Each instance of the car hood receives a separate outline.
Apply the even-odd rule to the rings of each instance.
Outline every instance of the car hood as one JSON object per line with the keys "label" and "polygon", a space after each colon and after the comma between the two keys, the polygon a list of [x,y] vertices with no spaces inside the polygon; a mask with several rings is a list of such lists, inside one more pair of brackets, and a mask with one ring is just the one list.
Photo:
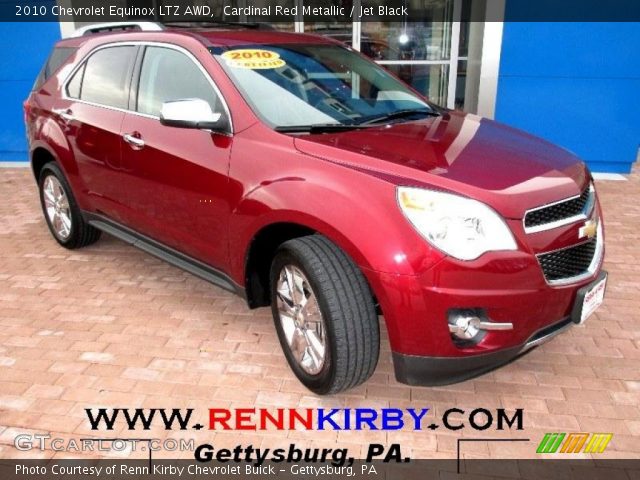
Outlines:
{"label": "car hood", "polygon": [[352,130],[336,133],[297,136],[294,141],[297,149],[306,154],[365,170],[401,185],[414,185],[448,190],[475,198],[491,205],[508,218],[522,218],[527,209],[579,194],[589,182],[589,173],[580,159],[570,152],[541,139],[502,124],[470,114],[450,112],[438,117],[430,117],[424,120],[392,124],[363,130]]}

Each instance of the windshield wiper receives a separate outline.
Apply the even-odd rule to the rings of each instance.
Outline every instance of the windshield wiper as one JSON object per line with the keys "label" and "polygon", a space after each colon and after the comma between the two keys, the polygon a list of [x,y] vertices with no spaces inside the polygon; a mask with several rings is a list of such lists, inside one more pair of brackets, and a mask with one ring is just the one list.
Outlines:
{"label": "windshield wiper", "polygon": [[418,115],[435,116],[439,116],[439,113],[433,110],[427,109],[406,109],[402,110],[399,110],[375,117],[372,118],[370,117],[360,121],[357,125],[368,125],[382,122],[391,120],[404,118],[413,116]]}
{"label": "windshield wiper", "polygon": [[440,114],[433,110],[425,109],[407,109],[403,110],[399,110],[375,117],[368,117],[355,123],[349,123],[345,124],[339,123],[317,124],[307,125],[281,126],[275,127],[276,131],[284,133],[321,133],[352,130],[355,129],[361,129],[373,127],[380,122],[414,116],[416,115],[439,116]]}
{"label": "windshield wiper", "polygon": [[356,129],[362,129],[371,127],[373,125],[357,124],[349,124],[331,123],[329,124],[296,125],[292,126],[279,126],[274,128],[276,131],[284,133],[321,133],[345,131]]}

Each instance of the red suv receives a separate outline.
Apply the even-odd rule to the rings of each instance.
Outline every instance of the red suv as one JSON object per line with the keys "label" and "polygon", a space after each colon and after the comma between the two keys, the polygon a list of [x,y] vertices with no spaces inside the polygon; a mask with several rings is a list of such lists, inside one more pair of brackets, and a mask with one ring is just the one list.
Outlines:
{"label": "red suv", "polygon": [[497,122],[437,107],[381,67],[345,45],[323,37],[246,28],[216,29],[171,27],[145,23],[135,31],[111,32],[109,26],[88,28],[56,45],[25,105],[32,169],[39,186],[44,216],[56,241],[66,248],[79,248],[97,241],[102,230],[245,298],[250,308],[270,305],[282,349],[295,375],[312,391],[326,395],[363,383],[374,371],[380,350],[379,314],[384,316],[398,381],[429,386],[456,382],[490,370],[587,318],[602,301],[605,287],[602,216],[590,172],[575,154]]}

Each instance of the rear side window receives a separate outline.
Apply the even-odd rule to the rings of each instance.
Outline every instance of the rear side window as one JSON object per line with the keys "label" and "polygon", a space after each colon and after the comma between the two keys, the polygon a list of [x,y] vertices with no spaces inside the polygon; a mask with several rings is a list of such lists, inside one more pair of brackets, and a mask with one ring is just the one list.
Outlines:
{"label": "rear side window", "polygon": [[128,89],[132,72],[134,58],[137,46],[118,46],[101,49],[92,54],[81,68],[77,70],[67,86],[67,95],[92,103],[125,109],[128,105]]}
{"label": "rear side window", "polygon": [[183,53],[172,49],[160,47],[146,47],[140,75],[137,103],[137,111],[150,115],[159,116],[163,102],[176,100],[197,98],[207,101],[215,113],[220,111],[218,98],[214,89],[205,75],[195,63]]}
{"label": "rear side window", "polygon": [[68,97],[79,99],[80,98],[82,82],[86,64],[83,64],[76,72],[72,78],[68,83],[66,88]]}
{"label": "rear side window", "polygon": [[55,47],[48,58],[39,74],[33,87],[33,91],[39,89],[51,75],[55,73],[70,57],[78,49],[74,47]]}

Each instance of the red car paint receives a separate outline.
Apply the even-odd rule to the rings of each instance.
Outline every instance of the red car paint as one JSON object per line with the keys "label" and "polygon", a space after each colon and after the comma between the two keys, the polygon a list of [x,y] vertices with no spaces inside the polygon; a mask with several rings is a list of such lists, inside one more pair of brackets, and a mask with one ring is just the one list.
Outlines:
{"label": "red car paint", "polygon": [[[398,354],[435,357],[464,357],[521,346],[536,332],[570,315],[578,290],[593,281],[598,272],[579,282],[557,287],[548,285],[535,255],[576,244],[581,221],[539,233],[525,234],[522,218],[529,209],[581,194],[591,180],[587,169],[577,156],[538,138],[487,119],[459,112],[447,112],[438,117],[339,133],[295,135],[276,132],[258,118],[206,47],[227,45],[336,42],[317,36],[250,31],[180,32],[106,34],[61,41],[59,45],[80,47],[65,66],[29,97],[26,111],[31,153],[44,148],[59,162],[83,211],[104,215],[227,274],[251,300],[246,260],[253,240],[267,227],[283,223],[299,225],[324,235],[350,255],[365,275],[382,309],[392,350]],[[166,126],[153,119],[61,98],[60,87],[71,67],[99,45],[132,41],[176,44],[191,52],[215,81],[229,107],[233,123],[233,136]],[[396,186],[414,186],[449,191],[484,202],[503,216],[516,239],[518,251],[488,252],[472,262],[453,259],[430,245],[408,222],[396,203]],[[514,330],[489,332],[478,345],[462,348],[453,344],[446,320],[449,308],[484,307],[492,321],[514,323]],[[121,139],[125,131],[143,138],[147,147],[137,152]],[[53,109],[70,109],[77,121],[65,126],[53,113]],[[603,218],[598,203],[593,215]]]}

